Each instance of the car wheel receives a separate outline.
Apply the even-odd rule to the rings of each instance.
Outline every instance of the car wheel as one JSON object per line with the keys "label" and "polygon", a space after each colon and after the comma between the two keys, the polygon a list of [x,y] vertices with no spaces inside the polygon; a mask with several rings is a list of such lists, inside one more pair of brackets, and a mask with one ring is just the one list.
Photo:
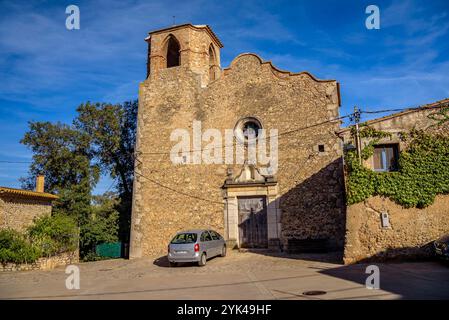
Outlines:
{"label": "car wheel", "polygon": [[224,245],[222,249],[221,254],[220,256],[223,257],[225,257],[227,252],[226,245]]}
{"label": "car wheel", "polygon": [[169,266],[171,267],[175,267],[178,265],[176,264],[178,263],[169,261]]}
{"label": "car wheel", "polygon": [[205,253],[204,252],[201,256],[200,261],[198,263],[199,266],[205,266],[207,261],[207,258]]}

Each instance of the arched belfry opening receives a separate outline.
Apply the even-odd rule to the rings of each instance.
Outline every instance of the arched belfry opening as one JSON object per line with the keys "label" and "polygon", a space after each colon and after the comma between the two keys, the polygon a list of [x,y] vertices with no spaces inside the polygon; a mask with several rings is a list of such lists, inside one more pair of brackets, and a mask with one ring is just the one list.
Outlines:
{"label": "arched belfry opening", "polygon": [[167,47],[166,58],[167,68],[176,67],[176,66],[180,66],[180,45],[177,39],[172,35],[170,35],[167,42]]}
{"label": "arched belfry opening", "polygon": [[212,44],[209,47],[209,80],[212,81],[216,79],[215,74],[216,58],[214,50]]}

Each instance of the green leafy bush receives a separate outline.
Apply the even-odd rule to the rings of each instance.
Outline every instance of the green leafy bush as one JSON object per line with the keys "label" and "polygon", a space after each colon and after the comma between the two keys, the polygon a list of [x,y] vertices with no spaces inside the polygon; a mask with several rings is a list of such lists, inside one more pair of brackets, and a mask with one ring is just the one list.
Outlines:
{"label": "green leafy bush", "polygon": [[0,263],[4,264],[9,262],[18,264],[25,263],[31,263],[36,261],[40,257],[41,253],[39,249],[28,242],[26,238],[20,233],[14,230],[10,229],[6,229],[4,230],[0,230]]}
{"label": "green leafy bush", "polygon": [[95,261],[103,258],[98,256],[95,252],[95,246],[104,243],[118,242],[118,226],[119,213],[116,208],[120,201],[114,194],[106,194],[101,196],[94,196],[90,216],[81,224],[80,231],[80,256],[85,261]]}
{"label": "green leafy bush", "polygon": [[87,251],[87,253],[83,256],[82,261],[87,262],[98,261],[111,259],[108,257],[104,257],[100,256],[94,251]]}
{"label": "green leafy bush", "polygon": [[118,234],[118,213],[115,212],[107,215],[102,215],[92,216],[91,219],[81,226],[81,246],[83,249],[81,253],[83,257],[86,255],[91,258],[95,253],[87,254],[91,251],[95,251],[95,245],[103,243],[114,242],[118,241],[117,232]]}
{"label": "green leafy bush", "polygon": [[59,215],[45,216],[35,220],[34,224],[28,228],[28,233],[32,243],[40,248],[44,256],[52,256],[64,252],[76,250],[78,243],[78,230],[77,225],[74,219],[68,216],[63,215]]}
{"label": "green leafy bush", "polygon": [[[409,144],[407,150],[402,151],[399,157],[399,171],[383,173],[373,171],[364,167],[358,162],[355,151],[351,150],[347,152],[345,157],[348,170],[348,179],[347,200],[348,204],[354,204],[376,195],[388,197],[405,208],[414,207],[422,208],[432,204],[437,194],[449,194],[449,137],[445,135],[433,135],[420,131],[412,131],[407,137]],[[371,154],[362,152],[362,158],[366,159]]]}

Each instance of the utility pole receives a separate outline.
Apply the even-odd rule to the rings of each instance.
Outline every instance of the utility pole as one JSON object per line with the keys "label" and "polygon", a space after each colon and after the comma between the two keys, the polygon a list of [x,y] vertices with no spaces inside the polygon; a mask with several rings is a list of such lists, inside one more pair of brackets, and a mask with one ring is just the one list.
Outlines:
{"label": "utility pole", "polygon": [[353,118],[351,120],[355,122],[355,131],[356,129],[355,139],[357,155],[358,155],[359,164],[362,164],[361,153],[361,143],[359,129],[359,124],[361,116],[361,112],[359,108],[356,105],[354,108],[354,112],[351,118]]}

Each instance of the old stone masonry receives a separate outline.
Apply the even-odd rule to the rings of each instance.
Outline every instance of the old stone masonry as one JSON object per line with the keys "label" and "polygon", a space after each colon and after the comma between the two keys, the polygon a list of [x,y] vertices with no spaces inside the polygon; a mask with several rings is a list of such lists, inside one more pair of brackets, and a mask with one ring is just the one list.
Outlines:
{"label": "old stone masonry", "polygon": [[[308,72],[294,73],[280,70],[253,53],[237,55],[228,68],[222,69],[220,63],[220,51],[223,45],[209,26],[185,24],[151,32],[146,39],[148,46],[147,79],[140,84],[134,191],[130,251],[130,258],[166,253],[166,246],[175,233],[182,230],[204,228],[216,230],[224,236],[230,246],[287,250],[299,245],[307,247],[319,244],[328,248],[342,249],[344,243],[345,221],[344,188],[342,158],[342,145],[336,134],[340,127],[339,114],[340,98],[338,82],[334,80],[319,80]],[[170,156],[174,144],[172,132],[180,128],[191,132],[194,121],[201,122],[202,130],[217,129],[224,137],[226,131],[234,130],[233,144],[247,146],[246,135],[248,128],[270,130],[277,129],[277,170],[271,174],[264,171],[263,165],[249,161],[229,163],[189,163],[190,151],[183,154],[187,163],[173,163]],[[205,148],[207,140],[199,147]],[[225,153],[225,148],[217,150]]]}

